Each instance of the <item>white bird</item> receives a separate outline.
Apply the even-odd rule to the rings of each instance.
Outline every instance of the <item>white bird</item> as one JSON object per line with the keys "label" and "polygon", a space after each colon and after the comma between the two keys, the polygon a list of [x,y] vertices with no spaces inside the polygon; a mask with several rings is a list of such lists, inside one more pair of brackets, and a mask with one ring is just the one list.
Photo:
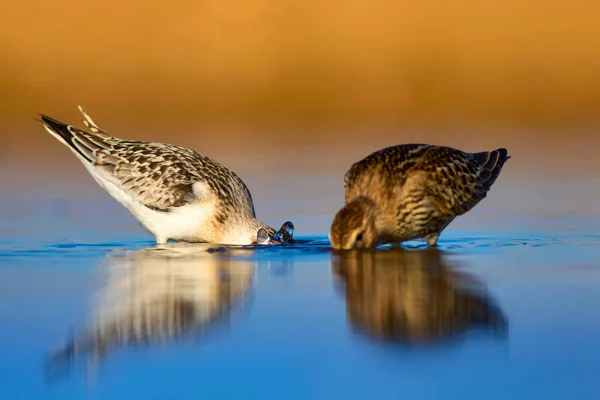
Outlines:
{"label": "white bird", "polygon": [[85,118],[84,123],[91,132],[83,131],[44,115],[40,115],[45,129],[71,150],[83,164],[98,184],[130,211],[140,224],[154,236],[159,245],[169,240],[193,242],[204,242],[234,245],[293,243],[293,224],[287,221],[278,232],[256,219],[252,196],[247,186],[235,173],[213,160],[195,151],[169,144],[128,140],[117,138],[98,126],[82,107],[78,107]]}
{"label": "white bird", "polygon": [[93,308],[89,313],[88,326],[73,333],[64,344],[53,350],[47,359],[46,368],[49,377],[59,377],[60,373],[86,361],[89,369],[85,373],[93,373],[109,355],[125,349],[153,347],[199,337],[218,329],[220,323],[233,321],[237,315],[234,311],[250,304],[254,271],[270,260],[250,260],[243,249],[230,249],[227,255],[214,254],[209,250],[219,250],[222,245],[204,244],[171,243],[167,245],[131,251],[109,253],[105,261],[107,276],[106,284],[94,297]]}

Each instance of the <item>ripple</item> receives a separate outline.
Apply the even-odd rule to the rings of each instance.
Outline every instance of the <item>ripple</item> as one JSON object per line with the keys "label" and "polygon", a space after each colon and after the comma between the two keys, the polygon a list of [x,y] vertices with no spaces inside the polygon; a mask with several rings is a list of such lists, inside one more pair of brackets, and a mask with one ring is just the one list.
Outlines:
{"label": "ripple", "polygon": [[[192,246],[210,253],[229,252],[235,252],[240,256],[250,256],[269,257],[279,254],[289,255],[294,254],[320,254],[330,252],[332,248],[327,237],[298,237],[298,243],[293,245],[271,246],[258,245],[242,246],[229,246],[186,243],[169,243],[165,245],[158,246],[152,240],[144,239],[111,240],[107,241],[72,242],[56,241],[58,242],[28,241],[22,237],[15,241],[5,240],[0,242],[0,258],[11,259],[18,257],[93,257],[115,252],[142,249],[154,249],[158,251],[169,249],[172,251],[183,246]],[[460,236],[455,233],[446,238],[441,238],[437,245],[441,251],[462,252],[473,250],[491,250],[497,248],[509,248],[592,247],[600,245],[599,235],[593,234],[575,236],[566,234],[549,235],[521,234],[517,232],[513,235],[501,234],[494,236],[492,232],[482,232],[481,236],[468,235]],[[402,248],[409,250],[420,250],[428,247],[424,241],[415,240],[403,243]],[[390,249],[392,245],[383,245],[380,249]]]}

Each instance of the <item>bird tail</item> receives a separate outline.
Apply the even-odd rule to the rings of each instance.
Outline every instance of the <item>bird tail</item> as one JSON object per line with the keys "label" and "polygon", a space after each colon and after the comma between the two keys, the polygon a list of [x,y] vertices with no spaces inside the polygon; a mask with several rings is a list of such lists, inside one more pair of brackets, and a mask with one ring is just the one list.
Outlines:
{"label": "bird tail", "polygon": [[498,177],[506,161],[511,158],[508,153],[506,148],[501,148],[491,151],[475,153],[474,152],[473,157],[480,165],[479,173],[481,179],[485,182],[488,188],[492,186]]}
{"label": "bird tail", "polygon": [[46,115],[40,114],[43,125],[46,130],[75,153],[80,158],[88,162],[92,161],[90,154],[86,154],[76,143],[74,139],[77,132],[76,128],[59,121]]}
{"label": "bird tail", "polygon": [[83,163],[93,163],[97,158],[96,151],[103,148],[108,148],[108,145],[103,138],[96,134],[87,133],[50,117],[45,115],[41,114],[41,121],[45,129],[62,143],[75,153],[75,154]]}
{"label": "bird tail", "polygon": [[68,125],[43,114],[40,114],[41,118],[41,122],[44,124],[44,128],[51,134],[55,137],[62,143],[70,147],[73,146],[72,142],[73,134],[69,129]]}

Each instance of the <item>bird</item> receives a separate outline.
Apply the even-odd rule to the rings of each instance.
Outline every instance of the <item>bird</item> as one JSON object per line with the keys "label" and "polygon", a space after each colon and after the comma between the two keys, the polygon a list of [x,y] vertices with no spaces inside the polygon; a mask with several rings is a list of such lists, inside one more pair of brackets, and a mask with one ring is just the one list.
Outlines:
{"label": "bird", "polygon": [[347,324],[356,332],[378,342],[387,343],[392,342],[411,347],[453,341],[473,329],[497,334],[499,338],[506,338],[509,326],[509,321],[503,309],[482,281],[467,272],[438,249],[432,248],[419,251],[406,251],[399,249],[383,249],[379,251],[345,251],[330,258],[336,291],[345,299]]}
{"label": "bird", "polygon": [[206,244],[172,243],[167,246],[159,246],[129,251],[109,253],[105,260],[107,279],[95,295],[88,314],[86,325],[70,331],[64,342],[46,355],[45,371],[47,378],[54,380],[83,364],[86,372],[100,367],[110,355],[132,348],[150,348],[193,338],[198,338],[219,328],[222,321],[233,322],[239,315],[236,311],[248,306],[251,302],[255,270],[271,266],[272,261],[268,259],[253,259],[246,257],[244,249],[228,249],[232,257],[221,257],[213,252],[223,247],[218,244]]}
{"label": "bird", "polygon": [[385,244],[399,245],[403,242],[423,238],[429,247],[436,247],[440,233],[458,216],[463,215],[484,199],[501,172],[503,166],[510,157],[505,148],[474,153],[470,153],[444,146],[415,143],[386,147],[371,154],[351,166],[344,176],[345,205],[334,216],[329,233],[329,239],[332,247],[337,250],[366,249]]}
{"label": "bird", "polygon": [[193,150],[170,144],[122,139],[111,135],[94,121],[82,107],[77,107],[84,117],[84,123],[89,131],[84,131],[40,113],[42,126],[60,142],[72,151],[99,185],[126,208],[141,225],[154,236],[157,244],[164,244],[170,240],[188,242],[203,242],[233,245],[281,244],[293,240],[293,224],[288,220],[278,232],[257,219],[251,194],[246,184],[234,172],[210,158]]}

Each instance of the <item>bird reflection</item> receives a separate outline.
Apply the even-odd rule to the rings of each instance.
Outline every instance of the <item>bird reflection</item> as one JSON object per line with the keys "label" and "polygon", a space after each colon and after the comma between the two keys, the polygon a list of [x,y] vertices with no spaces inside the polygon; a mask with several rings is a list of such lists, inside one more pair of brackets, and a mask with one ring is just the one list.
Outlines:
{"label": "bird reflection", "polygon": [[244,303],[251,284],[255,263],[235,256],[245,250],[213,248],[207,246],[183,244],[171,244],[160,247],[135,251],[118,256],[108,257],[109,277],[107,285],[100,291],[89,326],[69,340],[49,357],[46,372],[50,375],[62,374],[78,361],[87,360],[89,365],[96,365],[109,353],[121,348],[159,345],[168,342],[173,342],[202,333],[219,321],[227,319],[234,305]]}
{"label": "bird reflection", "polygon": [[345,252],[332,255],[332,267],[339,288],[345,293],[348,322],[359,332],[367,335],[376,341],[395,342],[410,346],[436,343],[453,337],[474,327],[478,327],[505,334],[507,330],[507,321],[502,311],[487,294],[484,286],[468,274],[458,272],[450,266],[442,253],[438,249],[412,250],[391,249],[371,252],[357,251]]}

